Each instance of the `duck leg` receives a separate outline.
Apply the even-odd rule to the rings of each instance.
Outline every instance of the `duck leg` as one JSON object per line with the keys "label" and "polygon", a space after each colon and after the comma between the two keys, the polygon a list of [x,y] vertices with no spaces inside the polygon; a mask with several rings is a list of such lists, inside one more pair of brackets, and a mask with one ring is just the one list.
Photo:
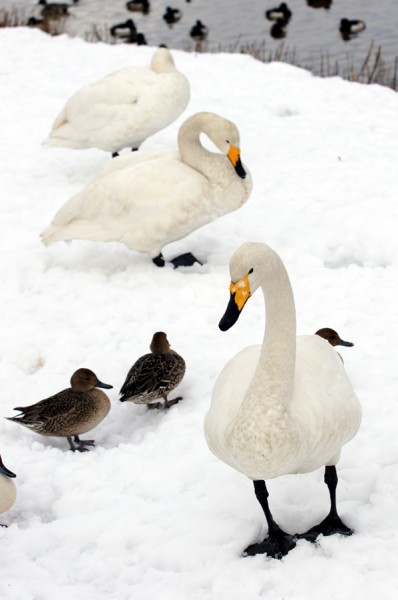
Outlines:
{"label": "duck leg", "polygon": [[181,399],[182,401],[183,397],[177,397],[171,400],[167,400],[167,396],[163,396],[164,402],[162,403],[163,402],[150,403],[147,405],[148,409],[160,409],[158,408],[168,409],[175,404],[177,404]]}
{"label": "duck leg", "polygon": [[319,524],[313,527],[306,532],[297,536],[299,538],[303,538],[311,542],[315,542],[317,537],[321,534],[327,536],[337,534],[348,536],[354,533],[354,531],[345,525],[337,513],[336,496],[336,490],[338,479],[336,468],[335,466],[326,466],[325,471],[324,480],[328,487],[330,496],[331,506],[328,516]]}
{"label": "duck leg", "polygon": [[268,492],[265,481],[261,480],[253,480],[255,494],[264,512],[268,526],[268,536],[262,542],[249,545],[244,551],[244,556],[250,556],[262,553],[274,558],[280,559],[296,546],[293,537],[282,530],[273,519],[268,502]]}
{"label": "duck leg", "polygon": [[67,436],[67,439],[70,446],[71,451],[75,452],[76,450],[80,452],[86,452],[90,450],[84,446],[87,445],[93,445],[95,444],[94,440],[81,440],[77,435],[73,437],[73,442],[71,436]]}

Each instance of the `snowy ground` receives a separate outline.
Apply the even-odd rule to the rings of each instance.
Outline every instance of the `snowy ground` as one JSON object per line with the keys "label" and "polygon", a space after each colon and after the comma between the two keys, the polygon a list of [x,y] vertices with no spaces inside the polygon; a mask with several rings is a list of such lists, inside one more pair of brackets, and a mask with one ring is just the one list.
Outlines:
{"label": "snowy ground", "polygon": [[[178,127],[187,116],[201,110],[211,110],[235,121],[241,133],[242,159],[252,173],[254,189],[246,206],[164,249],[167,259],[190,249],[206,263],[187,270],[157,269],[146,256],[134,253],[122,245],[78,242],[43,248],[38,236],[61,204],[82,188],[110,158],[99,150],[48,149],[39,146],[66,98],[80,86],[120,67],[148,64],[153,48],[86,44],[81,39],[51,38],[40,32],[17,28],[0,30],[1,232],[1,347],[2,416],[11,416],[15,406],[36,402],[68,386],[72,372],[81,365],[93,369],[102,381],[113,384],[111,413],[94,432],[97,448],[87,454],[70,453],[66,440],[39,436],[2,418],[0,425],[2,458],[17,475],[18,500],[2,520],[10,526],[0,530],[1,600],[47,600],[77,598],[88,600],[229,600],[394,599],[397,590],[398,506],[398,374],[396,361],[398,272],[397,209],[398,95],[389,89],[313,77],[307,72],[282,64],[262,64],[247,56],[173,53],[178,67],[190,78],[193,99],[181,119],[143,144],[142,151],[175,146]],[[228,299],[228,258],[242,242],[265,241],[280,254],[289,271],[295,293],[299,333],[311,333],[323,326],[333,327],[356,346],[340,351],[365,413],[359,434],[343,451],[339,467],[338,501],[341,515],[357,532],[352,538],[326,537],[315,546],[303,541],[281,562],[261,556],[241,558],[242,548],[265,535],[265,521],[249,480],[217,460],[206,448],[202,425],[217,375],[230,356],[249,343],[261,343],[264,316],[261,294],[255,296],[236,326],[225,334],[217,326]],[[165,330],[173,347],[187,360],[187,373],[179,389],[185,400],[167,412],[147,411],[145,407],[118,402],[118,392],[130,365],[147,350],[154,331]],[[328,495],[321,470],[304,476],[289,476],[269,481],[270,501],[276,520],[289,532],[303,531],[321,519],[328,509]]]}

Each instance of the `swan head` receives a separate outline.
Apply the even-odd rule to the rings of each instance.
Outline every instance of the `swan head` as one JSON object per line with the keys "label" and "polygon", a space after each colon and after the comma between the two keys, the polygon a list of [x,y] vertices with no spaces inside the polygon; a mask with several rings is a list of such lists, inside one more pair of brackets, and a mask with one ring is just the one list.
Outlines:
{"label": "swan head", "polygon": [[202,112],[193,116],[192,121],[196,120],[202,130],[210,139],[215,145],[219,151],[227,156],[234,168],[238,176],[244,180],[247,174],[242,164],[240,156],[240,137],[238,129],[235,124],[231,121],[214,113]]}
{"label": "swan head", "polygon": [[169,50],[166,48],[161,46],[155,51],[152,57],[151,64],[151,69],[156,73],[164,73],[176,70],[175,69],[175,65],[173,57]]}
{"label": "swan head", "polygon": [[230,292],[230,299],[226,310],[219,324],[219,328],[223,331],[227,330],[235,324],[239,317],[247,301],[253,294],[265,281],[274,278],[276,274],[280,274],[280,269],[281,261],[279,257],[270,247],[263,243],[250,242],[243,245],[235,251],[230,260],[230,273],[231,277]]}

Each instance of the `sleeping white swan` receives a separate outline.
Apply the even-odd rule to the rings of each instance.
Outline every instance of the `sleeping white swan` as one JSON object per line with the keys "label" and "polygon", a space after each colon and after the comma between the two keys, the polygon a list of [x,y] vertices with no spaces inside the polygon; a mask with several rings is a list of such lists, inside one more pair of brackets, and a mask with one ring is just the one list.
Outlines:
{"label": "sleeping white swan", "polygon": [[49,146],[59,146],[79,149],[95,147],[112,153],[115,157],[119,151],[126,147],[136,149],[150,136],[164,128],[178,118],[188,104],[190,95],[190,85],[185,76],[176,69],[172,55],[168,49],[161,47],[155,51],[149,68],[132,67],[114,72],[100,80],[85,86],[70,97],[55,121],[49,136],[42,144]]}
{"label": "sleeping white swan", "polygon": [[[72,198],[58,211],[52,223],[42,234],[42,242],[47,246],[61,240],[82,239],[98,241],[118,241],[139,252],[148,254],[156,265],[163,266],[165,262],[161,253],[163,247],[170,242],[183,238],[193,231],[220,216],[240,208],[247,200],[251,190],[251,177],[240,161],[239,132],[233,123],[213,113],[204,112],[193,115],[184,122],[179,131],[178,138],[179,153],[174,151],[159,151],[129,154],[115,159],[81,192]],[[192,265],[197,259],[189,252],[172,261],[175,267]],[[203,132],[212,140],[221,153],[211,152],[202,146],[199,135]]]}
{"label": "sleeping white swan", "polygon": [[347,535],[353,533],[341,520],[337,513],[335,492],[337,484],[336,464],[339,459],[341,447],[355,436],[361,422],[361,409],[338,355],[327,341],[316,335],[296,336],[295,308],[293,294],[287,272],[280,258],[273,250],[263,243],[246,243],[233,254],[230,263],[231,282],[229,304],[219,326],[224,332],[234,324],[249,297],[261,286],[266,304],[266,327],[262,346],[251,346],[241,351],[228,362],[220,374],[214,388],[211,405],[205,420],[205,435],[209,448],[217,457],[253,480],[256,496],[265,514],[268,525],[268,536],[263,542],[250,545],[245,552],[250,555],[262,552],[279,559],[295,546],[294,536],[288,535],[274,521],[268,505],[265,480],[288,474],[306,473],[325,465],[325,481],[330,492],[331,511],[324,521],[300,536],[313,542],[319,534],[328,535],[335,533]]}

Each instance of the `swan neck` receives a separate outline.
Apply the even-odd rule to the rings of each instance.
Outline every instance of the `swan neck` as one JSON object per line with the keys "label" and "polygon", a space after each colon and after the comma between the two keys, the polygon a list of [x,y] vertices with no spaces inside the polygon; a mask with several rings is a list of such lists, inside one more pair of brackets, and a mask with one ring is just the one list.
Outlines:
{"label": "swan neck", "polygon": [[178,144],[180,156],[182,161],[197,170],[202,170],[197,168],[203,161],[207,161],[209,156],[215,156],[211,152],[204,148],[200,141],[200,134],[202,133],[203,129],[200,122],[195,122],[191,119],[189,127],[185,126],[187,124],[182,125],[179,131],[178,138]]}
{"label": "swan neck", "polygon": [[263,343],[257,368],[251,386],[253,390],[259,390],[261,396],[260,401],[264,403],[288,405],[292,397],[294,382],[296,347],[296,319],[293,293],[287,272],[281,263],[281,271],[278,277],[273,280],[262,285],[265,303],[265,310],[266,322]]}

